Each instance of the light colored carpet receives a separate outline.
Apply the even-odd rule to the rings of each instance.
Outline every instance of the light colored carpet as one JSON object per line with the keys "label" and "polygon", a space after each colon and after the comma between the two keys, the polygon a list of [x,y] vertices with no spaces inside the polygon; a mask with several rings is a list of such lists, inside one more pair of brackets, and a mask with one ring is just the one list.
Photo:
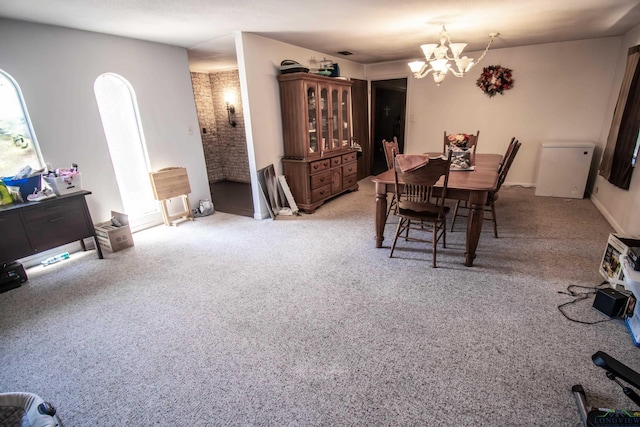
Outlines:
{"label": "light colored carpet", "polygon": [[[621,320],[586,326],[566,320],[555,307],[572,298],[558,293],[570,285],[596,286],[602,282],[597,270],[611,228],[590,201],[535,197],[532,189],[502,188],[498,205],[500,239],[494,239],[489,222],[485,224],[474,268],[464,267],[464,219],[456,232],[448,233],[448,248],[439,252],[437,269],[430,268],[430,253],[401,241],[392,260],[387,257],[394,225],[387,225],[385,248],[375,249],[373,221],[375,191],[369,179],[363,179],[359,191],[336,198],[309,215],[262,221],[221,213],[172,227],[161,226],[134,234],[135,246],[98,261],[94,251],[73,254],[67,262],[28,269],[29,281],[19,288],[0,295],[0,391],[31,391],[54,403],[67,426],[178,425],[182,426],[255,425],[283,426],[403,425],[473,426],[478,425],[579,426],[580,421],[570,389],[581,382],[595,405],[633,406],[591,361],[591,354],[600,349],[639,369],[640,355]],[[586,321],[602,320],[589,299],[568,308],[571,315]]]}

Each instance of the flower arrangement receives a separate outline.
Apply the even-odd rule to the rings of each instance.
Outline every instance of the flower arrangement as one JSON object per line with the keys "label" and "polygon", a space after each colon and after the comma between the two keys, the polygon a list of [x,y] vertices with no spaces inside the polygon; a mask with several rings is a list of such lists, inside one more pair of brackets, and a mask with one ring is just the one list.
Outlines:
{"label": "flower arrangement", "polygon": [[490,97],[496,96],[496,93],[503,95],[503,92],[512,88],[514,81],[512,77],[512,70],[498,65],[492,65],[487,67],[484,67],[482,73],[476,82],[476,85],[486,94]]}
{"label": "flower arrangement", "polygon": [[449,144],[453,149],[455,147],[460,148],[466,148],[467,144],[468,143],[470,138],[468,134],[460,133],[458,134],[449,134],[447,137]]}

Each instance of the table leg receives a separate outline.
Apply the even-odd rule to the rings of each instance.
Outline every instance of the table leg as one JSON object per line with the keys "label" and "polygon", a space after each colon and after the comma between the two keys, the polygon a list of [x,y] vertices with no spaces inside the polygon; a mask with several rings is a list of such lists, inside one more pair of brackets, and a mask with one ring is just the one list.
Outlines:
{"label": "table leg", "polygon": [[488,192],[484,191],[472,191],[469,196],[469,215],[467,225],[466,247],[465,254],[465,265],[469,267],[473,266],[473,262],[476,256],[476,251],[481,233],[483,223],[484,209],[487,199]]}
{"label": "table leg", "polygon": [[97,237],[94,233],[93,239],[98,256],[99,259],[103,259],[104,258],[102,250]]}
{"label": "table leg", "polygon": [[375,221],[376,243],[376,248],[381,248],[384,237],[384,230],[386,221],[387,201],[387,188],[386,184],[376,183]]}

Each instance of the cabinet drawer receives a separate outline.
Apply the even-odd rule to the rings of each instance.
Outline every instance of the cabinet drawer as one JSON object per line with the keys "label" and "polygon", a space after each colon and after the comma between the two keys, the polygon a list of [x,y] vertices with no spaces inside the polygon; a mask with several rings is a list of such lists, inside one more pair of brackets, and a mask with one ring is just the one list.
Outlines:
{"label": "cabinet drawer", "polygon": [[22,214],[26,222],[36,220],[50,216],[55,216],[64,212],[72,210],[79,210],[81,213],[83,206],[82,199],[77,198],[70,200],[65,200],[64,203],[58,203],[54,201],[44,201],[36,207],[24,210]]}
{"label": "cabinet drawer", "polygon": [[331,167],[335,167],[341,165],[342,163],[342,158],[341,156],[338,156],[331,158]]}
{"label": "cabinet drawer", "polygon": [[343,176],[347,176],[349,175],[356,174],[357,170],[357,163],[351,163],[344,166],[342,166]]}
{"label": "cabinet drawer", "polygon": [[351,175],[343,177],[343,189],[346,189],[351,186],[356,185],[357,181],[357,176],[354,174]]}
{"label": "cabinet drawer", "polygon": [[328,184],[329,182],[330,184],[330,173],[331,172],[327,171],[313,176],[311,176],[311,188],[312,190]]}
{"label": "cabinet drawer", "polygon": [[353,153],[346,154],[342,156],[342,164],[354,161],[358,160],[357,159],[357,152],[351,152]]}
{"label": "cabinet drawer", "polygon": [[310,173],[313,174],[326,170],[330,169],[330,159],[325,159],[321,160],[310,163]]}
{"label": "cabinet drawer", "polygon": [[311,203],[314,203],[325,199],[331,195],[331,185],[329,182],[329,184],[311,191]]}
{"label": "cabinet drawer", "polygon": [[50,248],[63,245],[83,238],[92,235],[92,231],[88,228],[85,216],[82,209],[77,209],[73,210],[68,210],[49,215],[49,216],[25,223],[28,235],[35,251],[39,252]]}

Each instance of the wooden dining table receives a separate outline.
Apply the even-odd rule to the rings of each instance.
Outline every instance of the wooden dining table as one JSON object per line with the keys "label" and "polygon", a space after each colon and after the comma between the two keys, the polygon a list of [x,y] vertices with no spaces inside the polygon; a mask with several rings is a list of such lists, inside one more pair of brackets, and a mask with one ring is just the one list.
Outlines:
{"label": "wooden dining table", "polygon": [[[465,255],[465,265],[471,267],[476,256],[476,251],[481,233],[486,203],[488,194],[496,189],[498,178],[498,168],[503,155],[495,154],[475,154],[473,162],[473,170],[450,170],[447,192],[447,199],[461,200],[467,202],[469,206],[469,214],[467,220]],[[384,240],[384,231],[386,222],[387,202],[387,193],[395,191],[394,170],[388,170],[372,178],[376,188],[375,211],[376,248],[381,248]],[[438,156],[442,153],[428,153],[433,156]]]}

